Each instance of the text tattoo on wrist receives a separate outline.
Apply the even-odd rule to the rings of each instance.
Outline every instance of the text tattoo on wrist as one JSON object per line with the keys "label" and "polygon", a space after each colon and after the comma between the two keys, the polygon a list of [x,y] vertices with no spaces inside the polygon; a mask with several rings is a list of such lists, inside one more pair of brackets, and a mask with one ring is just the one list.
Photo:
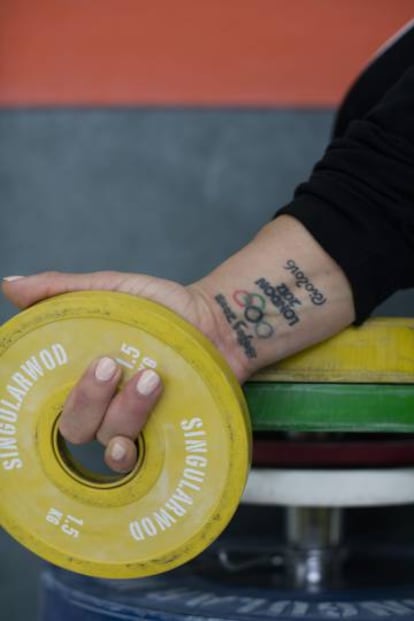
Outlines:
{"label": "text tattoo on wrist", "polygon": [[290,271],[294,275],[296,282],[296,286],[299,288],[304,288],[309,294],[310,299],[313,304],[319,306],[324,304],[328,300],[313,284],[296,263],[293,259],[288,259],[285,265],[284,264],[284,269]]}
{"label": "text tattoo on wrist", "polygon": [[[246,290],[236,290],[232,295],[232,300],[236,305],[236,311],[230,304],[227,298],[222,294],[216,294],[215,299],[221,308],[228,323],[236,333],[238,344],[243,348],[247,358],[257,358],[257,352],[252,339],[267,339],[275,335],[275,329],[266,318],[266,304],[268,300],[278,312],[282,318],[286,320],[289,326],[293,326],[300,321],[295,308],[302,304],[285,283],[273,286],[263,277],[253,283],[261,289],[263,293],[250,292]],[[239,316],[242,309],[243,315]]]}
{"label": "text tattoo on wrist", "polygon": [[289,326],[292,326],[299,322],[299,317],[296,310],[296,306],[303,304],[291,291],[288,286],[284,283],[274,286],[264,278],[261,278],[254,282],[263,292],[265,296],[269,299],[271,303],[280,314],[288,323]]}
{"label": "text tattoo on wrist", "polygon": [[270,338],[274,332],[274,328],[265,319],[265,311],[266,301],[264,297],[259,294],[250,293],[245,290],[236,290],[233,295],[233,299],[239,308],[243,309],[243,315],[241,318],[238,313],[233,310],[224,294],[216,294],[215,299],[221,308],[226,319],[229,324],[235,332],[238,344],[242,347],[247,358],[251,359],[257,357],[257,352],[252,342],[255,337],[262,339]]}
{"label": "text tattoo on wrist", "polygon": [[[255,280],[254,284],[261,292],[252,292],[242,289],[234,291],[232,295],[232,302],[235,306],[230,305],[228,299],[221,293],[216,295],[214,299],[221,308],[227,322],[234,331],[238,344],[244,351],[247,358],[257,358],[256,344],[255,339],[267,339],[275,335],[276,329],[268,320],[266,312],[266,304],[269,303],[287,323],[291,327],[300,322],[300,318],[298,312],[303,303],[292,291],[286,283],[272,284],[264,277]],[[289,259],[283,267],[294,276],[296,287],[304,290],[308,293],[311,303],[318,306],[323,305],[327,300],[324,294],[315,287],[311,281],[293,260]]]}

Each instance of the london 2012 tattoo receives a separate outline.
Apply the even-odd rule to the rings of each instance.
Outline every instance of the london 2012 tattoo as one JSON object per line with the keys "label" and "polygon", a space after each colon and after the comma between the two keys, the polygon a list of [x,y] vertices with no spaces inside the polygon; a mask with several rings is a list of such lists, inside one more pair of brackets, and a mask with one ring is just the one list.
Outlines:
{"label": "london 2012 tattoo", "polygon": [[[299,311],[303,303],[285,282],[277,282],[273,284],[263,277],[262,277],[253,282],[257,289],[253,292],[244,289],[240,289],[233,292],[231,298],[231,303],[221,292],[215,296],[215,300],[221,308],[226,320],[235,333],[238,344],[242,347],[247,358],[257,358],[256,339],[268,339],[276,333],[276,328],[269,322],[269,313],[265,311],[267,303],[276,310],[279,317],[287,322],[288,326],[292,327],[301,321]],[[289,259],[283,267],[295,277],[293,286],[304,290],[308,293],[311,303],[318,306],[323,305],[327,300],[326,296],[318,290],[293,259]]]}
{"label": "london 2012 tattoo", "polygon": [[267,296],[271,303],[279,312],[283,318],[287,321],[289,326],[292,326],[299,322],[299,317],[296,311],[296,306],[300,306],[302,303],[291,291],[287,285],[283,283],[274,286],[264,278],[260,278],[254,282],[263,292]]}
{"label": "london 2012 tattoo", "polygon": [[304,288],[309,294],[310,299],[313,304],[319,306],[324,304],[327,300],[323,293],[319,291],[305,274],[296,263],[293,259],[289,259],[284,266],[284,269],[290,271],[294,275],[296,282],[296,286],[299,288]]}

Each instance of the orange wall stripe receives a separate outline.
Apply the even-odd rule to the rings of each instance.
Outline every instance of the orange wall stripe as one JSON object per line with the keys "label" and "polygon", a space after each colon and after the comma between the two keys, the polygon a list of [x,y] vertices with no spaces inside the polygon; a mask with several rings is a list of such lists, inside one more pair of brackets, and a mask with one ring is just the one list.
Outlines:
{"label": "orange wall stripe", "polygon": [[155,104],[288,106],[293,105],[320,106],[336,104],[356,74],[381,44],[414,15],[414,0],[0,0],[0,106],[34,105],[136,105]]}

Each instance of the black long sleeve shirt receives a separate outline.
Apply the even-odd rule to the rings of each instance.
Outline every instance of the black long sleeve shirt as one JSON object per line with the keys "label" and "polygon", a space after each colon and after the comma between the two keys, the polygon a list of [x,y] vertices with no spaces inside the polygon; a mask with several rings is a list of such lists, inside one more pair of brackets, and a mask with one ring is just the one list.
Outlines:
{"label": "black long sleeve shirt", "polygon": [[276,214],[289,214],[299,220],[343,270],[349,281],[353,292],[357,324],[361,323],[382,301],[397,290],[414,287],[414,47],[412,47],[412,65],[362,118],[349,121],[341,136],[334,138],[321,160],[315,167],[309,180],[298,187],[291,203]]}

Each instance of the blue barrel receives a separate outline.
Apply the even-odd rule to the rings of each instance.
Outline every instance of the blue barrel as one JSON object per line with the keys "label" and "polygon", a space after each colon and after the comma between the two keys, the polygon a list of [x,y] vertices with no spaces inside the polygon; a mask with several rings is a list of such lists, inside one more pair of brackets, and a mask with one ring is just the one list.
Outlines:
{"label": "blue barrel", "polygon": [[[407,580],[414,584],[414,572],[405,573],[408,566],[414,567],[412,558],[398,577],[398,559],[388,568],[389,574],[395,573],[396,579],[388,586],[365,586],[376,582],[380,584],[385,578],[377,573],[375,561],[359,568],[353,567],[350,571],[361,574],[357,579],[363,586],[352,588],[339,587],[315,593],[292,589],[282,588],[272,585],[272,578],[266,570],[252,568],[243,575],[234,576],[211,564],[211,559],[199,559],[185,567],[158,577],[125,581],[101,580],[83,577],[51,567],[44,572],[42,583],[42,605],[40,621],[252,621],[276,619],[280,621],[313,621],[345,619],[352,621],[396,620],[414,621],[414,586],[407,585]],[[388,570],[383,564],[382,571]]]}

